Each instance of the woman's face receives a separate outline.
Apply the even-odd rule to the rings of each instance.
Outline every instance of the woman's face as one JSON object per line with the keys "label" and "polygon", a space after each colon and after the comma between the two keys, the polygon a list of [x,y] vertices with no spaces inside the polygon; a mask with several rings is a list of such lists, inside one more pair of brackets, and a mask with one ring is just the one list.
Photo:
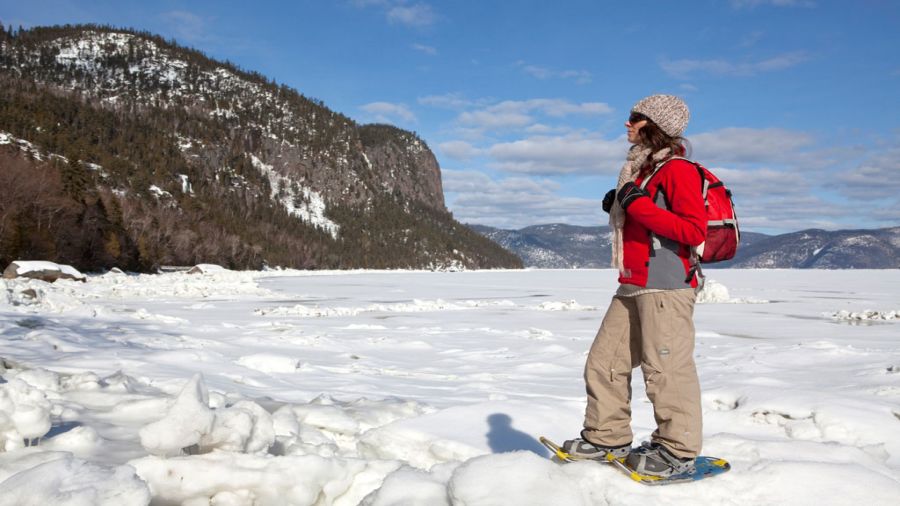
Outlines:
{"label": "woman's face", "polygon": [[641,140],[639,132],[648,122],[646,119],[637,119],[634,114],[624,123],[627,130],[627,138],[630,143],[634,144],[638,144]]}

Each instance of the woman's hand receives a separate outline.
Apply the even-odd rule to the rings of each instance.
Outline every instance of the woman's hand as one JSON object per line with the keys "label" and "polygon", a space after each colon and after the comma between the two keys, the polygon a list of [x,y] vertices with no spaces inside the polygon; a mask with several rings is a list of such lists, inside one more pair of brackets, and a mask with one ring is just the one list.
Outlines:
{"label": "woman's hand", "polygon": [[649,197],[649,193],[632,182],[628,182],[617,192],[617,199],[624,210],[630,205],[630,204],[641,197]]}
{"label": "woman's hand", "polygon": [[611,188],[605,195],[602,201],[602,208],[606,213],[610,213],[613,203],[616,198],[616,190]]}

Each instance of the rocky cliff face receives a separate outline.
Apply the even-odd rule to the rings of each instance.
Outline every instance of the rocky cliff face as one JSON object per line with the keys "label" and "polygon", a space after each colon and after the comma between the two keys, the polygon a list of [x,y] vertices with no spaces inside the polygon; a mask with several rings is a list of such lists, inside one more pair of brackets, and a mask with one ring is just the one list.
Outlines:
{"label": "rocky cliff face", "polygon": [[360,127],[359,132],[366,161],[372,167],[381,168],[375,171],[378,176],[376,182],[386,191],[404,195],[437,210],[446,211],[441,180],[440,168],[434,155],[423,141],[413,134],[389,125],[367,125]]}

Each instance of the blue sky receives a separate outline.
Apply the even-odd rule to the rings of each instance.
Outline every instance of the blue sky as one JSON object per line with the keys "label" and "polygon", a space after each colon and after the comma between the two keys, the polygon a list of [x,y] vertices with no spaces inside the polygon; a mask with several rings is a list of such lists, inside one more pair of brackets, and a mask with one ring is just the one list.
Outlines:
{"label": "blue sky", "polygon": [[460,221],[513,229],[539,223],[606,224],[599,199],[613,185],[627,148],[622,124],[634,102],[651,93],[670,93],[684,97],[693,115],[685,135],[693,143],[693,157],[711,168],[732,187],[744,230],[779,233],[809,228],[876,228],[900,225],[900,2],[889,0],[723,0],[616,2],[598,1],[383,0],[211,1],[0,1],[0,21],[17,26],[94,22],[148,30],[275,79],[361,122],[388,122],[417,132],[434,151],[440,162],[448,207]]}

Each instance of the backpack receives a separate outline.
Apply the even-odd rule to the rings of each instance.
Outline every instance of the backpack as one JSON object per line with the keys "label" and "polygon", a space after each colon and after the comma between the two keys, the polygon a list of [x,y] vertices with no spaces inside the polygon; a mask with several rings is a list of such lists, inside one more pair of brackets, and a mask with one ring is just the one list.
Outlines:
{"label": "backpack", "polygon": [[731,192],[717,176],[697,162],[679,157],[673,157],[666,160],[655,169],[642,183],[641,188],[645,188],[651,177],[667,162],[674,159],[679,159],[687,161],[696,167],[699,173],[702,185],[700,189],[704,200],[707,216],[707,236],[704,242],[693,248],[693,254],[700,263],[713,263],[732,259],[735,255],[740,241],[739,227]]}

